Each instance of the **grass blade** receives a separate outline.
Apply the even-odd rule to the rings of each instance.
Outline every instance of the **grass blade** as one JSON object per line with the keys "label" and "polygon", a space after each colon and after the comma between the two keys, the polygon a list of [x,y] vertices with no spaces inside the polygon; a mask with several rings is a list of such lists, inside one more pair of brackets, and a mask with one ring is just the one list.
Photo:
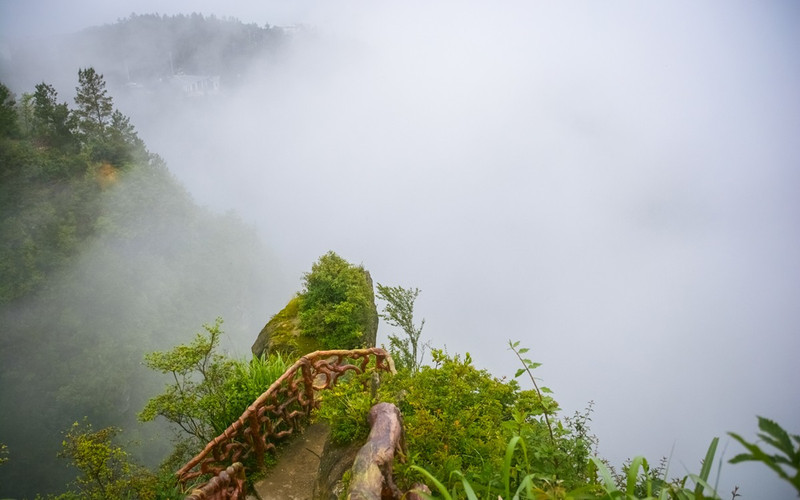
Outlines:
{"label": "grass blade", "polygon": [[695,496],[701,499],[704,489],[704,485],[709,487],[713,491],[707,483],[710,473],[717,447],[719,439],[720,438],[716,437],[712,439],[703,462],[699,478],[702,482],[695,481],[697,485],[695,489]]}
{"label": "grass blade", "polygon": [[637,456],[632,461],[628,469],[626,485],[626,494],[630,496],[635,495],[635,490],[638,478],[639,469],[642,468],[646,471],[647,461],[641,456]]}
{"label": "grass blade", "polygon": [[[410,468],[420,473],[435,486],[439,491],[445,500],[453,500],[452,497],[444,485],[431,474],[426,470],[413,464]],[[424,493],[423,492],[423,496],[430,498],[434,498]]]}
{"label": "grass blade", "polygon": [[468,500],[478,500],[477,496],[474,491],[471,485],[467,479],[461,471],[453,471],[453,474],[459,476],[461,479],[462,486],[467,496]]}
{"label": "grass blade", "polygon": [[510,472],[511,464],[516,446],[520,441],[520,436],[514,436],[508,443],[505,455],[502,472],[502,478],[504,482],[504,490],[506,499],[510,498]]}
{"label": "grass blade", "polygon": [[[607,493],[613,497],[619,496],[622,494],[617,487],[615,482],[607,466],[600,459],[596,457],[592,457],[591,460],[595,465],[602,479],[604,484],[604,488]],[[612,494],[617,493],[616,496]]]}

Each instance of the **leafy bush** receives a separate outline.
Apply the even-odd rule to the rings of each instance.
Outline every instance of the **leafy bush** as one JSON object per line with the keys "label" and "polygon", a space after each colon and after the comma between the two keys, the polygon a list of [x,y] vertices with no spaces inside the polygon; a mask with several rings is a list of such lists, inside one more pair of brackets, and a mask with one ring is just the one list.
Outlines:
{"label": "leafy bush", "polygon": [[59,457],[67,458],[80,473],[73,483],[73,490],[58,496],[56,500],[84,499],[99,500],[123,498],[132,499],[156,499],[159,488],[159,479],[143,467],[132,462],[127,452],[119,445],[112,443],[112,439],[121,431],[116,427],[108,427],[95,431],[90,423],[85,420],[83,424],[74,423],[70,430],[66,432]]}
{"label": "leafy bush", "polygon": [[222,334],[221,327],[222,319],[218,317],[214,325],[203,324],[206,333],[198,333],[190,345],[180,345],[168,351],[148,353],[145,357],[145,363],[150,368],[172,376],[174,383],[166,386],[163,393],[149,400],[138,416],[141,421],[153,421],[157,416],[161,416],[174,423],[189,435],[197,439],[198,444],[208,442],[231,423],[225,423],[228,415],[228,401],[225,392],[225,385],[231,377],[235,368],[234,362],[215,352]]}
{"label": "leafy bush", "polygon": [[517,382],[497,379],[487,372],[474,367],[470,356],[448,356],[443,351],[434,349],[432,355],[435,366],[424,366],[417,372],[405,371],[393,376],[384,375],[375,399],[364,390],[368,380],[362,377],[341,383],[324,394],[319,416],[329,421],[333,437],[340,442],[362,439],[368,434],[367,414],[374,403],[382,401],[395,403],[403,414],[408,454],[407,461],[395,461],[395,475],[401,487],[409,487],[419,476],[419,466],[452,485],[458,481],[452,475],[457,471],[478,487],[496,495],[501,493],[504,452],[510,439],[515,439],[520,447],[530,451],[524,460],[510,462],[508,472],[515,478],[522,478],[528,470],[536,470],[538,485],[544,488],[549,480],[561,487],[585,484],[592,440],[588,436],[588,413],[554,424],[552,438],[547,424],[542,417],[546,409],[553,415],[558,405],[548,396],[541,397],[535,391],[521,390]]}
{"label": "leafy bush", "polygon": [[304,290],[301,294],[300,313],[300,324],[303,334],[317,339],[323,349],[348,349],[357,348],[375,341],[365,337],[372,323],[377,321],[372,284],[367,272],[360,266],[354,266],[333,252],[328,252],[312,265],[312,270],[304,276]]}
{"label": "leafy bush", "polygon": [[368,373],[357,376],[346,375],[332,387],[319,393],[320,407],[316,413],[316,417],[327,421],[331,428],[330,439],[337,444],[344,444],[362,440],[366,438],[370,430],[367,421],[367,416],[371,408],[377,401],[367,388],[373,375]]}
{"label": "leafy bush", "polygon": [[270,387],[289,367],[288,361],[279,354],[254,358],[249,361],[230,359],[216,352],[222,332],[221,327],[222,319],[218,317],[214,325],[204,324],[205,333],[198,333],[190,345],[179,345],[168,351],[148,353],[145,357],[146,366],[166,374],[171,374],[173,382],[166,386],[163,393],[150,399],[138,416],[141,421],[150,421],[161,416],[174,423],[189,436],[195,440],[195,446],[203,445],[221,433],[246,410],[249,405]]}

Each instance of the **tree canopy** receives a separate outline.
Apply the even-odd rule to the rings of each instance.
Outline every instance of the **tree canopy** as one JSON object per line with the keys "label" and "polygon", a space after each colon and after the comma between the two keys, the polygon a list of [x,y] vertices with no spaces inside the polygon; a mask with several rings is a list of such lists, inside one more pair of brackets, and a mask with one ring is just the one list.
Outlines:
{"label": "tree canopy", "polygon": [[425,321],[423,318],[418,326],[415,325],[414,316],[414,304],[420,292],[418,288],[405,288],[398,286],[387,286],[377,283],[378,297],[385,302],[384,308],[380,316],[389,324],[402,329],[405,336],[388,335],[390,350],[397,366],[407,368],[414,372],[418,370],[421,365],[426,345],[419,341]]}

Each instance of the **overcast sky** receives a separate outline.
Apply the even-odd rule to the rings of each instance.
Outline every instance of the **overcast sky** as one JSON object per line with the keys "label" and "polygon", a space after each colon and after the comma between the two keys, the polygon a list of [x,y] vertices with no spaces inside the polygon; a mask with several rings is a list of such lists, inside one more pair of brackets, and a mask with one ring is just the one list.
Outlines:
{"label": "overcast sky", "polygon": [[[278,67],[254,73],[249,84],[208,117],[191,110],[143,124],[133,120],[151,150],[160,153],[201,203],[237,211],[258,227],[293,281],[285,290],[287,300],[315,259],[330,249],[368,268],[379,283],[421,287],[417,314],[427,319],[424,333],[434,345],[472,354],[477,364],[499,375],[512,375],[516,367],[504,341],[520,340],[543,365],[539,373],[569,414],[595,400],[594,427],[602,454],[618,464],[626,457],[644,453],[653,461],[674,449],[672,473],[695,472],[712,436],[721,436],[727,459],[742,450],[724,435],[731,430],[754,438],[756,415],[768,416],[800,434],[800,201],[800,4],[792,2],[581,2],[566,4],[519,2],[227,2],[94,1],[0,1],[2,34],[18,37],[73,31],[136,13],[200,12],[271,25],[307,24],[321,31],[320,42],[297,47]],[[722,498],[738,483],[747,498],[787,498],[792,495],[763,466],[727,465],[722,470]]]}

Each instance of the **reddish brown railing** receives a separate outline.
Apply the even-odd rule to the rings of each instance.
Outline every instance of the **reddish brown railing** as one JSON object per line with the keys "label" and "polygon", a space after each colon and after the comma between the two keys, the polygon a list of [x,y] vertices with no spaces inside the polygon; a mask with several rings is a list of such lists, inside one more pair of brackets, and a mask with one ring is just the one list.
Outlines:
{"label": "reddish brown railing", "polygon": [[[253,458],[258,468],[264,467],[264,457],[267,452],[274,452],[276,442],[291,435],[300,428],[311,412],[320,403],[315,398],[315,392],[331,387],[341,375],[349,371],[361,374],[367,369],[371,359],[375,360],[374,370],[394,372],[393,360],[385,350],[378,348],[369,349],[318,351],[303,356],[250,405],[244,413],[219,436],[207,444],[205,448],[176,473],[182,486],[193,479],[209,474],[217,477],[192,491],[188,499],[236,499],[242,497],[244,466],[241,470],[242,481],[235,479],[240,473],[234,464]],[[238,482],[242,483],[232,490],[229,485]]]}
{"label": "reddish brown railing", "polygon": [[239,500],[244,497],[244,491],[245,473],[244,466],[241,462],[237,462],[216,475],[201,488],[193,490],[186,500]]}

